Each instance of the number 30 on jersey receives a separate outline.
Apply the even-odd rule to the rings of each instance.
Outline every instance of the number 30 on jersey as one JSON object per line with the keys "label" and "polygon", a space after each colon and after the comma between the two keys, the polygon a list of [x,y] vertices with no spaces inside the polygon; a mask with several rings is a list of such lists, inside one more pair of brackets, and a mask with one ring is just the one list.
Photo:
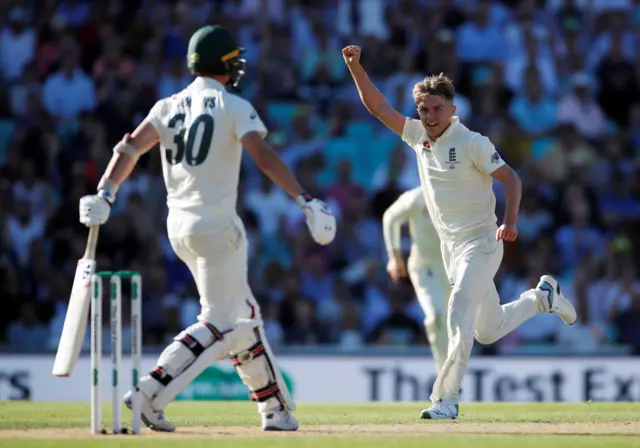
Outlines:
{"label": "number 30 on jersey", "polygon": [[[187,128],[183,126],[185,118],[185,114],[180,113],[172,117],[168,124],[169,129],[175,129],[179,132],[174,136],[175,149],[166,148],[165,155],[167,162],[173,165],[181,164],[183,160],[190,166],[197,166],[201,164],[206,160],[211,144],[214,131],[214,118],[210,115],[203,114],[196,117],[191,125]],[[199,133],[201,136],[197,151],[193,151]]]}

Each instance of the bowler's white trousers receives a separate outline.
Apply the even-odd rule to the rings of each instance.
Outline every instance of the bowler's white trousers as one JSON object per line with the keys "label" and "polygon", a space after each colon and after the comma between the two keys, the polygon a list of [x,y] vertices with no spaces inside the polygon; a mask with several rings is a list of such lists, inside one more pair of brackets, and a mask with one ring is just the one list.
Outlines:
{"label": "bowler's white trousers", "polygon": [[409,265],[408,272],[419,303],[425,314],[425,328],[430,347],[436,366],[436,372],[440,371],[446,359],[448,347],[447,326],[447,304],[451,291],[449,280],[443,265],[439,263],[432,266],[425,266],[413,267]]}
{"label": "bowler's white trousers", "polygon": [[169,219],[169,239],[172,247],[179,258],[187,265],[195,280],[200,297],[201,313],[197,319],[211,323],[222,331],[235,327],[239,318],[261,318],[259,307],[248,284],[247,261],[247,241],[243,223],[236,214],[213,222],[201,222],[180,231],[176,228],[185,223],[176,221],[183,219],[184,214],[171,212]]}
{"label": "bowler's white trousers", "polygon": [[493,280],[503,257],[503,241],[496,241],[496,227],[480,229],[463,236],[449,237],[441,235],[441,247],[446,270],[453,287],[448,306],[447,330],[449,342],[448,355],[433,387],[431,401],[435,403],[441,400],[444,404],[458,404],[460,399],[460,388],[471,354],[474,339],[483,344],[490,344],[500,339],[538,312],[538,305],[534,296],[523,295],[520,299],[501,306],[500,299]]}

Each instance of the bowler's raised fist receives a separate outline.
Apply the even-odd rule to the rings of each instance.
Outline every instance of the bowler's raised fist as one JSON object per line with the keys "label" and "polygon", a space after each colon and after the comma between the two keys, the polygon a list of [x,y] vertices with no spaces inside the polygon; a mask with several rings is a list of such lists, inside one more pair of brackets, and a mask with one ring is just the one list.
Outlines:
{"label": "bowler's raised fist", "polygon": [[361,48],[358,46],[351,45],[346,47],[342,50],[343,57],[347,65],[358,64],[360,60]]}

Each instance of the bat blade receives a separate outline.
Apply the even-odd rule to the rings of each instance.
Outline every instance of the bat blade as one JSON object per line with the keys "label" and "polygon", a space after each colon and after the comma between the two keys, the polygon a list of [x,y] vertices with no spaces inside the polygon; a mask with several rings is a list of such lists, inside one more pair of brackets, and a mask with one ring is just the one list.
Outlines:
{"label": "bat blade", "polygon": [[96,264],[95,260],[89,259],[82,259],[78,261],[74,279],[73,285],[62,332],[52,372],[54,376],[63,377],[69,376],[73,370],[82,349],[85,335],[91,296],[91,278],[95,271]]}

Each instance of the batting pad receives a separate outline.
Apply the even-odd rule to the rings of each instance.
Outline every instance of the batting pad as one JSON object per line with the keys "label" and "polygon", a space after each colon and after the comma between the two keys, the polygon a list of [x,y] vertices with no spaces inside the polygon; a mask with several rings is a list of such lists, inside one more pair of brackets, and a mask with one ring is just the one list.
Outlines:
{"label": "batting pad", "polygon": [[296,406],[291,397],[261,326],[254,329],[253,333],[241,341],[245,344],[246,350],[231,352],[230,358],[238,374],[243,382],[249,389],[249,397],[254,401],[258,402],[258,413],[286,409],[292,411]]}

